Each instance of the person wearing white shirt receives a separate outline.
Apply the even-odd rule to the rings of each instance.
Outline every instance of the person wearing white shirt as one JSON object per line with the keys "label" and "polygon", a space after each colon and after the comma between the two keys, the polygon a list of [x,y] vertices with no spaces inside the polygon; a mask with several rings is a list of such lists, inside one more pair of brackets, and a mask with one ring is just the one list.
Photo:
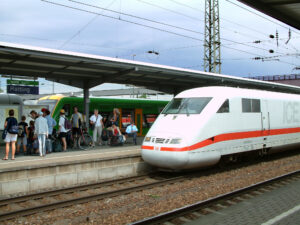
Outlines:
{"label": "person wearing white shirt", "polygon": [[39,112],[39,116],[35,121],[35,135],[37,135],[39,144],[39,150],[40,156],[45,156],[46,154],[46,145],[45,147],[46,141],[45,143],[47,136],[48,138],[48,127],[47,118],[46,120],[43,116],[43,112]]}
{"label": "person wearing white shirt", "polygon": [[126,132],[127,136],[133,137],[134,144],[137,145],[137,139],[136,141],[137,137],[137,134],[138,130],[136,126],[132,120],[131,123],[128,127],[127,125]]}
{"label": "person wearing white shirt", "polygon": [[66,151],[67,147],[66,139],[67,135],[67,131],[65,127],[65,110],[63,109],[62,108],[60,112],[59,125],[59,137],[60,137],[63,144],[63,151]]}
{"label": "person wearing white shirt", "polygon": [[94,109],[94,113],[90,118],[90,124],[92,125],[93,131],[93,138],[94,144],[96,143],[100,143],[98,144],[101,145],[101,137],[103,126],[104,128],[103,122],[103,118],[99,113],[98,109]]}

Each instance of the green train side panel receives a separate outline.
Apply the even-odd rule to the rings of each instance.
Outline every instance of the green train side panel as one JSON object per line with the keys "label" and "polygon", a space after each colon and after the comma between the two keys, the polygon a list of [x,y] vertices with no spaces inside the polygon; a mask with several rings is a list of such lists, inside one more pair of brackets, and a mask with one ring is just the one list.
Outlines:
{"label": "green train side panel", "polygon": [[[159,114],[168,102],[169,101],[150,100],[128,99],[121,99],[99,98],[90,98],[90,103],[89,108],[90,116],[96,108],[98,109],[100,114],[103,113],[108,113],[112,112],[114,108],[131,109],[141,108],[143,110],[143,114]],[[70,119],[73,112],[73,107],[78,106],[78,111],[82,113],[84,109],[83,102],[83,98],[75,97],[65,97],[58,101],[56,105],[53,113],[53,117],[57,122],[56,130],[58,127],[58,122],[60,114],[60,110],[66,105],[69,105],[70,109],[70,113],[66,117]],[[148,132],[149,128],[144,127],[142,133],[144,136]]]}

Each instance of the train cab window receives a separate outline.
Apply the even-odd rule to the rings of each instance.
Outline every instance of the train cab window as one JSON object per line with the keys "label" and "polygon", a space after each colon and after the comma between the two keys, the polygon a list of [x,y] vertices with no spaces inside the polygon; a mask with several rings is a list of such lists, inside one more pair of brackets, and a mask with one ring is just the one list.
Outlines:
{"label": "train cab window", "polygon": [[252,112],[257,113],[261,112],[260,104],[260,100],[258,99],[242,99],[242,112],[246,113],[247,112]]}
{"label": "train cab window", "polygon": [[197,98],[174,98],[165,108],[162,112],[162,114],[200,114],[205,107],[210,101],[213,98],[209,97],[201,97]]}
{"label": "train cab window", "polygon": [[65,111],[65,116],[68,117],[70,116],[70,108],[71,110],[70,104],[65,104],[63,107],[63,108]]}
{"label": "train cab window", "polygon": [[218,113],[229,113],[229,100],[227,99],[222,105],[217,112]]}

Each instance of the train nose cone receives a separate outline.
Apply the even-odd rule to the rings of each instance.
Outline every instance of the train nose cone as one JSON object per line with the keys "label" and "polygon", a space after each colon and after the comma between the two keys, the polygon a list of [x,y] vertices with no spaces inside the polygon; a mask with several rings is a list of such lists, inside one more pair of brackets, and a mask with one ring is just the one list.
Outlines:
{"label": "train nose cone", "polygon": [[188,162],[188,156],[187,152],[178,152],[166,151],[154,150],[142,149],[141,154],[144,161],[151,165],[156,167],[174,170],[179,170],[184,168]]}

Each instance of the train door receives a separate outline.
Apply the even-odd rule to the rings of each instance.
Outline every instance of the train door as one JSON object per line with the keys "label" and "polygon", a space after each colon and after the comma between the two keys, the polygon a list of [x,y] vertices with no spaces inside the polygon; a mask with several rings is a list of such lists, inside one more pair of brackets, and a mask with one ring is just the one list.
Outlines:
{"label": "train door", "polygon": [[141,109],[135,109],[135,123],[138,129],[138,136],[142,136],[142,132],[143,118],[143,110]]}
{"label": "train door", "polygon": [[261,103],[261,121],[262,129],[262,133],[264,136],[269,135],[270,129],[270,114],[268,109],[268,105],[266,100],[262,100]]}

